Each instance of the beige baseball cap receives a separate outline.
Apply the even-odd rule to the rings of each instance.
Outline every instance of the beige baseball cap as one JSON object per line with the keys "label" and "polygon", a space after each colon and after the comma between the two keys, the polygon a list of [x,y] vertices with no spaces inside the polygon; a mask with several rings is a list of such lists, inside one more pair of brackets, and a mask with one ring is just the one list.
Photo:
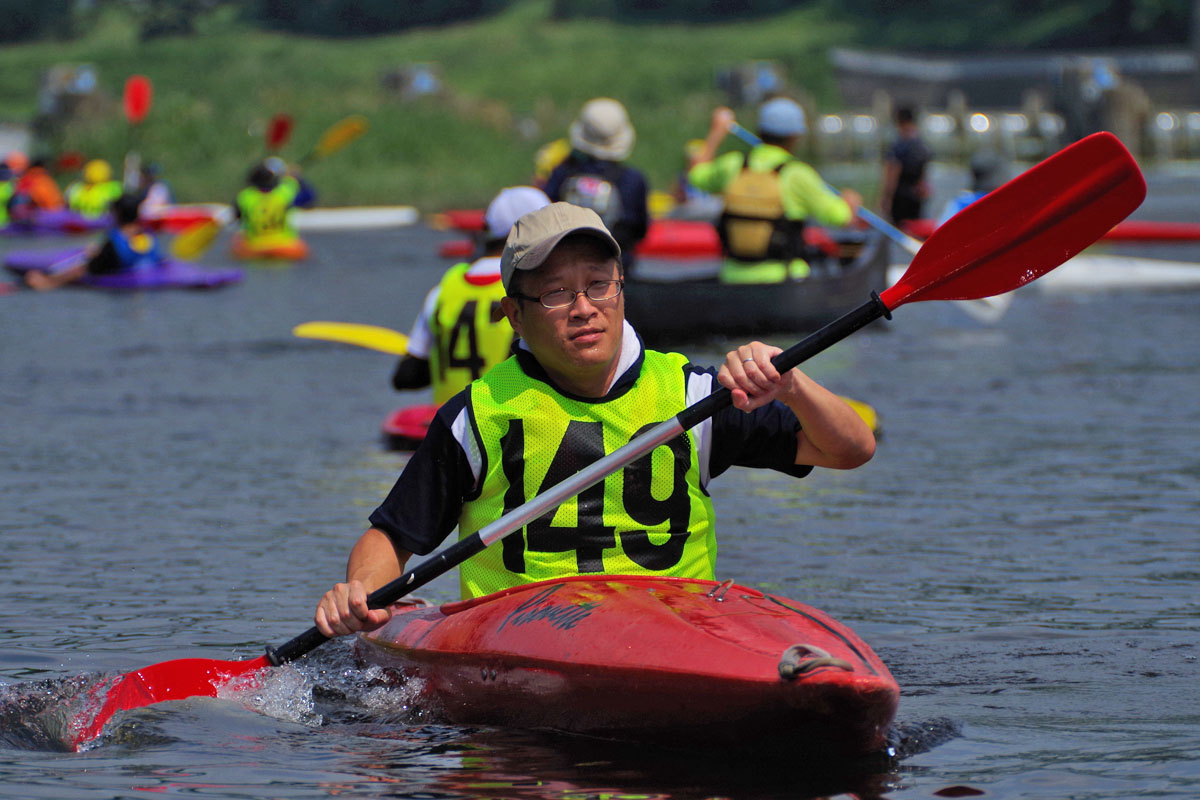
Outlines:
{"label": "beige baseball cap", "polygon": [[594,237],[606,245],[614,258],[620,258],[620,247],[595,211],[565,202],[556,202],[537,210],[527,213],[516,220],[507,239],[501,258],[502,281],[506,291],[510,286],[511,280],[516,270],[535,270],[544,263],[554,248],[566,237],[573,234],[581,234]]}

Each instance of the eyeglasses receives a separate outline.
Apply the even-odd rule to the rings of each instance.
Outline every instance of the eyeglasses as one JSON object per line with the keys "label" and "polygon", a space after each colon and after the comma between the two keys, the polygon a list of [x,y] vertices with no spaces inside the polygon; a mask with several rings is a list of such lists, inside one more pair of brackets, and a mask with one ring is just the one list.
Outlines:
{"label": "eyeglasses", "polygon": [[514,294],[513,296],[520,299],[539,302],[542,306],[548,309],[558,309],[572,306],[580,294],[586,295],[589,300],[597,302],[615,299],[622,292],[624,280],[606,280],[591,282],[585,290],[579,291],[566,288],[559,288],[543,293],[538,298],[522,294]]}

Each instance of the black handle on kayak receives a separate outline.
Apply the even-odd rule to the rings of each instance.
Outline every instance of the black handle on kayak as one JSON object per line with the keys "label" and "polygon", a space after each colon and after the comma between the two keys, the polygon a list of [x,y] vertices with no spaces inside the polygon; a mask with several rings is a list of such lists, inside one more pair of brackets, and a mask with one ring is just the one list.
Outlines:
{"label": "black handle on kayak", "polygon": [[[891,319],[891,313],[874,290],[870,300],[775,356],[771,362],[781,374],[795,367],[870,323],[881,317]],[[680,412],[676,417],[683,429],[687,430],[731,404],[732,400],[729,388],[721,387],[708,396]]]}

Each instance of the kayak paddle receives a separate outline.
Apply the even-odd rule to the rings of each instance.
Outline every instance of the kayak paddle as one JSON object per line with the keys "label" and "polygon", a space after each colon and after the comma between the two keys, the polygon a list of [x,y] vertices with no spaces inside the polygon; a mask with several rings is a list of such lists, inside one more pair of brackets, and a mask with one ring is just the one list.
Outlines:
{"label": "kayak paddle", "polygon": [[293,128],[293,118],[285,113],[276,113],[269,121],[265,134],[265,149],[268,154],[278,151],[288,140]]}
{"label": "kayak paddle", "polygon": [[[232,208],[225,207],[210,220],[199,223],[183,231],[172,242],[171,251],[176,258],[187,260],[199,257],[209,248],[224,228],[236,220]],[[337,152],[366,132],[368,125],[366,118],[360,115],[352,115],[330,126],[323,134],[313,149],[300,162],[301,166]]]}
{"label": "kayak paddle", "polygon": [[340,150],[364,134],[368,128],[368,122],[365,116],[359,115],[352,115],[336,123],[326,130],[312,150],[301,159],[299,164],[303,167],[319,159],[324,158]]}
{"label": "kayak paddle", "polygon": [[[981,322],[988,324],[994,324],[1003,316],[1012,300],[1011,294],[1002,295],[959,302],[959,306],[969,315]],[[864,206],[858,209],[856,213],[858,217],[893,241],[909,253],[915,255],[921,247],[921,242],[901,231]],[[752,147],[763,144],[760,139],[734,121],[729,130]],[[825,184],[830,191],[837,191],[833,186]]]}
{"label": "kayak paddle", "polygon": [[[880,295],[874,293],[866,302],[772,359],[779,372],[791,369],[877,319],[910,302],[972,299],[1014,290],[1043,275],[1098,239],[1143,202],[1146,182],[1131,155],[1113,134],[1098,133],[1076,142],[968,207],[934,232],[913,259],[903,277]],[[650,428],[635,439],[467,537],[428,558],[397,579],[371,593],[367,602],[374,608],[385,607],[440,576],[497,541],[557,508],[561,503],[639,459],[732,403],[730,391],[723,387],[673,417]],[[193,696],[213,696],[232,679],[252,677],[258,670],[299,658],[328,640],[315,626],[299,636],[255,659],[244,661],[189,659],[164,662],[119,676],[94,693],[96,709],[83,711],[74,719],[72,745],[77,747],[98,735],[116,712]]]}
{"label": "kayak paddle", "polygon": [[152,99],[152,84],[146,76],[140,75],[132,75],[126,81],[123,94],[123,109],[128,122],[132,125],[140,124],[150,110]]}
{"label": "kayak paddle", "polygon": [[386,327],[365,324],[323,321],[312,321],[295,326],[291,332],[296,336],[354,345],[394,355],[407,355],[408,338],[405,334]]}
{"label": "kayak paddle", "polygon": [[150,80],[145,75],[132,75],[126,80],[123,93],[123,110],[130,127],[130,147],[125,157],[123,167],[123,185],[126,190],[131,190],[137,187],[140,181],[140,158],[137,145],[139,126],[150,110],[153,92]]}

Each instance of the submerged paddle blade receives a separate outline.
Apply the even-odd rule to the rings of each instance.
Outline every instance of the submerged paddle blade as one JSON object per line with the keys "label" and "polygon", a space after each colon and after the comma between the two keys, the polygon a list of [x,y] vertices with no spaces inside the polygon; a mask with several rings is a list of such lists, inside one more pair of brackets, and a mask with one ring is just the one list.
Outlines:
{"label": "submerged paddle blade", "polygon": [[100,735],[107,723],[118,713],[162,702],[197,697],[216,697],[219,691],[232,680],[250,675],[271,665],[266,655],[249,661],[224,661],[208,659],[182,659],[158,663],[118,677],[112,683],[98,689],[95,693],[103,698],[98,710],[88,709],[76,716],[72,725],[72,746],[76,749]]}
{"label": "submerged paddle blade", "polygon": [[404,334],[385,327],[365,324],[323,321],[312,321],[295,326],[292,331],[295,336],[336,342],[358,346],[394,355],[407,355],[408,337]]}
{"label": "submerged paddle blade", "polygon": [[1141,204],[1146,192],[1145,180],[1131,154],[1115,136],[1104,131],[1078,141],[968,206],[934,231],[915,256],[904,276],[880,297],[890,311],[907,302],[931,300],[968,300],[1002,294],[1031,282],[1094,243]]}
{"label": "submerged paddle blade", "polygon": [[142,75],[133,75],[128,78],[124,86],[123,103],[125,115],[129,123],[136,125],[144,119],[150,109],[152,98],[152,86],[148,78]]}

